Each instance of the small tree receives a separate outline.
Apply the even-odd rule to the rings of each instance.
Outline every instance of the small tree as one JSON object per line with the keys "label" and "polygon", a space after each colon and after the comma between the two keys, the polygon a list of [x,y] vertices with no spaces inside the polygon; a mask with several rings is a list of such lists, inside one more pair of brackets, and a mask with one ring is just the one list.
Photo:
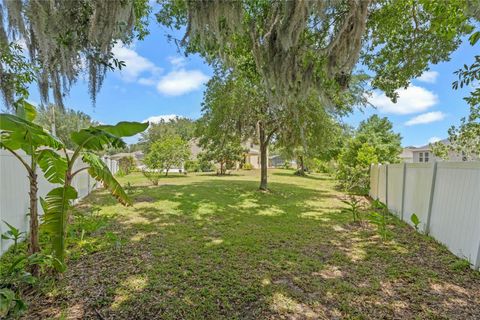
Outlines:
{"label": "small tree", "polygon": [[[64,148],[64,156],[48,149],[39,163],[40,166],[45,173],[45,177],[49,182],[61,184],[62,186],[52,189],[41,202],[44,213],[43,229],[50,234],[50,239],[55,256],[63,266],[65,260],[66,238],[67,225],[69,220],[69,210],[72,201],[77,198],[77,192],[72,185],[73,178],[79,173],[85,170],[96,180],[102,182],[105,188],[123,205],[132,205],[130,200],[120,184],[113,176],[108,167],[95,152],[103,151],[109,147],[122,148],[127,145],[120,137],[128,137],[142,132],[148,127],[148,123],[128,122],[121,122],[115,125],[102,125],[85,129],[72,133],[71,139],[77,146],[71,155]],[[74,171],[74,164],[80,158],[88,165]]]}
{"label": "small tree", "polygon": [[219,164],[220,167],[219,172],[220,175],[224,175],[227,169],[233,167],[237,161],[242,161],[242,155],[245,150],[241,145],[239,139],[230,139],[224,138],[223,141],[213,140],[209,140],[203,145],[205,150],[203,154],[202,153],[202,158],[207,161],[212,161]]}
{"label": "small tree", "polygon": [[180,166],[190,157],[190,150],[187,142],[184,141],[180,136],[172,135],[164,138],[163,140],[153,143],[144,161],[149,169],[165,171],[165,175],[167,176],[170,169],[176,166]]}
{"label": "small tree", "polygon": [[337,178],[344,189],[351,192],[364,193],[368,192],[368,186],[369,168],[372,163],[394,163],[398,162],[398,156],[401,151],[401,136],[393,132],[392,127],[392,123],[386,118],[380,118],[375,114],[365,121],[362,121],[353,138],[345,145],[339,158],[339,168],[337,174]]}
{"label": "small tree", "polygon": [[126,156],[121,158],[120,158],[118,162],[120,170],[122,174],[127,175],[135,168],[135,159],[131,156]]}
{"label": "small tree", "polygon": [[[0,148],[5,149],[18,159],[26,170],[29,181],[29,197],[30,201],[29,216],[29,242],[28,251],[30,255],[40,251],[38,232],[38,178],[37,171],[39,163],[43,162],[47,153],[51,151],[45,147],[57,150],[62,148],[63,144],[41,127],[31,122],[35,119],[36,113],[35,107],[21,99],[15,103],[16,107],[16,115],[6,114],[0,114],[0,132],[1,136],[0,143]],[[26,161],[18,151],[23,151],[30,157],[30,161]],[[35,274],[37,270],[32,270]]]}

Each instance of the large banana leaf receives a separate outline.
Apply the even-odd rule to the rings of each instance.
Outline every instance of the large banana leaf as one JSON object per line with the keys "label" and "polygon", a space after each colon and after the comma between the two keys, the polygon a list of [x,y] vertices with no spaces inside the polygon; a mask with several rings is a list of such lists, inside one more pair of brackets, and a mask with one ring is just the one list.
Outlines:
{"label": "large banana leaf", "polygon": [[65,180],[65,176],[67,169],[68,165],[66,159],[54,151],[50,149],[45,149],[40,151],[38,158],[38,164],[42,170],[47,181],[52,183],[56,183],[63,184]]}
{"label": "large banana leaf", "polygon": [[18,116],[9,114],[0,114],[0,118],[1,146],[7,147],[13,150],[23,149],[25,152],[30,153],[33,145],[34,149],[40,146],[50,147],[54,149],[60,149],[63,145],[61,141],[49,133],[40,126]]}
{"label": "large banana leaf", "polygon": [[82,147],[87,150],[92,150],[99,151],[109,147],[118,148],[124,148],[125,144],[120,138],[126,136],[131,136],[144,131],[148,127],[148,123],[130,122],[121,122],[116,125],[106,125],[91,127],[72,133],[71,138],[77,145]]}
{"label": "large banana leaf", "polygon": [[66,244],[66,228],[68,221],[68,212],[71,200],[77,199],[77,192],[72,186],[66,186],[64,187],[60,187],[53,189],[46,195],[45,199],[41,198],[40,201],[44,212],[42,228],[50,235],[51,241],[55,256],[61,263],[64,263]]}
{"label": "large banana leaf", "polygon": [[100,157],[92,153],[87,152],[82,155],[82,160],[90,166],[88,170],[89,174],[98,181],[102,182],[105,188],[109,190],[110,192],[118,201],[124,205],[131,205],[131,201],[117,180],[113,176],[108,167],[101,159]]}
{"label": "large banana leaf", "polygon": [[24,100],[22,102],[17,105],[16,111],[16,115],[19,117],[28,121],[32,121],[36,118],[37,114],[37,112],[35,106]]}
{"label": "large banana leaf", "polygon": [[136,122],[120,122],[115,125],[102,125],[95,127],[109,133],[118,137],[127,137],[135,135],[144,131],[148,128],[149,124],[148,122],[144,123]]}

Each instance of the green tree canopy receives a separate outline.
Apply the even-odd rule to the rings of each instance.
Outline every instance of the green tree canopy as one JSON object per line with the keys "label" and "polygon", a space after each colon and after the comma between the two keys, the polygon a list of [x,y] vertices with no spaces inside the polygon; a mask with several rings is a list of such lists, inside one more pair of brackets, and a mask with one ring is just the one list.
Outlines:
{"label": "green tree canopy", "polygon": [[183,141],[187,142],[193,138],[195,130],[195,121],[187,118],[181,117],[177,117],[171,120],[166,120],[162,119],[156,123],[151,123],[147,131],[142,134],[139,143],[142,147],[145,152],[148,152],[152,144],[165,138],[174,135],[179,136]]}
{"label": "green tree canopy", "polygon": [[337,177],[344,188],[350,191],[364,193],[368,191],[368,186],[369,168],[372,163],[397,163],[399,160],[398,156],[402,150],[401,145],[401,136],[393,131],[392,123],[386,118],[381,118],[377,115],[373,115],[366,120],[361,122],[353,137],[347,142],[339,158],[339,168]]}
{"label": "green tree canopy", "polygon": [[165,171],[165,175],[167,175],[170,169],[176,166],[181,166],[190,157],[190,151],[188,143],[179,136],[177,135],[173,135],[169,136],[166,136],[152,144],[149,153],[145,156],[144,162],[149,169]]}
{"label": "green tree canopy", "polygon": [[75,147],[75,143],[71,139],[71,133],[75,132],[88,127],[98,125],[98,122],[92,120],[90,116],[82,112],[67,108],[62,108],[56,105],[51,104],[47,106],[42,106],[38,108],[38,114],[34,122],[49,130],[63,142],[67,149],[72,149]]}

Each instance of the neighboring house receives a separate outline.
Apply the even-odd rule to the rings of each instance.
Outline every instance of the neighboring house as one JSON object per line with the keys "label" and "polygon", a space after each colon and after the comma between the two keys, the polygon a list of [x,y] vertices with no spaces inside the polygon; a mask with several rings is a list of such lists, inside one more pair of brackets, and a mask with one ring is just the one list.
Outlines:
{"label": "neighboring house", "polygon": [[192,160],[196,160],[198,157],[198,156],[203,150],[199,145],[199,139],[197,138],[192,138],[188,143],[190,148],[191,158]]}
{"label": "neighboring house", "polygon": [[138,168],[142,168],[144,165],[143,166],[144,153],[141,151],[134,151],[136,152],[126,153],[120,153],[109,156],[112,160],[120,160],[121,158],[128,157],[130,156],[134,158],[135,162],[135,166]]}
{"label": "neighboring house", "polygon": [[[242,145],[246,151],[244,154],[244,158],[243,163],[247,163],[251,164],[253,169],[260,169],[261,165],[260,164],[260,147],[259,145],[254,143],[252,139],[247,139],[246,141],[242,143]],[[268,150],[267,152],[267,159],[268,157]]]}
{"label": "neighboring house", "polygon": [[415,148],[416,147],[408,146],[410,147],[403,148],[402,152],[399,156],[401,162],[412,163],[413,161],[413,151]]}
{"label": "neighboring house", "polygon": [[[435,156],[432,151],[429,144],[419,147],[410,147],[404,148],[403,152],[398,156],[406,162],[421,163],[426,163],[438,161],[467,161],[467,157],[457,152],[449,151],[447,159],[442,159]],[[451,144],[448,139],[444,139],[439,142],[447,145]],[[410,150],[412,155],[411,160],[413,161],[408,161],[408,156]]]}
{"label": "neighboring house", "polygon": [[287,162],[292,168],[298,167],[297,166],[297,164],[295,160],[287,160],[282,157],[283,156],[277,155],[273,155],[269,157],[269,161],[268,166],[271,168],[277,168],[284,167]]}

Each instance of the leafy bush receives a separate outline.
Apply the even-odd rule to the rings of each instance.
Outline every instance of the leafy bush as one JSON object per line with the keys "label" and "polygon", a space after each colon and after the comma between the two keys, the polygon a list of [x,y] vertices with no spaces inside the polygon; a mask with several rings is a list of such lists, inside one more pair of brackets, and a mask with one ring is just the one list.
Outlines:
{"label": "leafy bush", "polygon": [[292,167],[290,161],[285,161],[282,167],[284,168],[282,169],[286,169],[288,170],[292,169]]}
{"label": "leafy bush", "polygon": [[142,170],[143,175],[154,185],[158,185],[159,180],[162,175],[163,174],[159,171],[151,170]]}
{"label": "leafy bush", "polygon": [[126,156],[121,158],[120,158],[118,162],[119,166],[119,171],[120,175],[127,175],[132,171],[135,169],[135,159],[131,156]]}
{"label": "leafy bush", "polygon": [[202,158],[200,158],[199,161],[199,168],[201,172],[212,172],[216,170],[215,165],[210,161],[206,159]]}
{"label": "leafy bush", "polygon": [[187,172],[200,172],[201,170],[200,164],[198,160],[189,160],[185,162],[184,167]]}
{"label": "leafy bush", "polygon": [[245,170],[251,170],[253,169],[253,165],[249,163],[245,163],[242,165],[242,169]]}
{"label": "leafy bush", "polygon": [[362,199],[360,197],[356,197],[353,195],[349,195],[348,199],[346,200],[340,200],[344,203],[348,205],[348,208],[343,209],[343,211],[351,214],[354,222],[355,222],[360,219],[360,210],[362,207],[362,202],[361,204]]}
{"label": "leafy bush", "polygon": [[338,165],[337,178],[340,182],[340,186],[346,191],[361,194],[367,194],[369,189],[369,173],[370,165],[374,163],[393,163],[398,162],[398,155],[401,151],[401,136],[393,132],[392,127],[392,123],[386,118],[380,118],[375,114],[365,121],[362,121],[353,138],[349,140],[343,148],[338,160]]}

